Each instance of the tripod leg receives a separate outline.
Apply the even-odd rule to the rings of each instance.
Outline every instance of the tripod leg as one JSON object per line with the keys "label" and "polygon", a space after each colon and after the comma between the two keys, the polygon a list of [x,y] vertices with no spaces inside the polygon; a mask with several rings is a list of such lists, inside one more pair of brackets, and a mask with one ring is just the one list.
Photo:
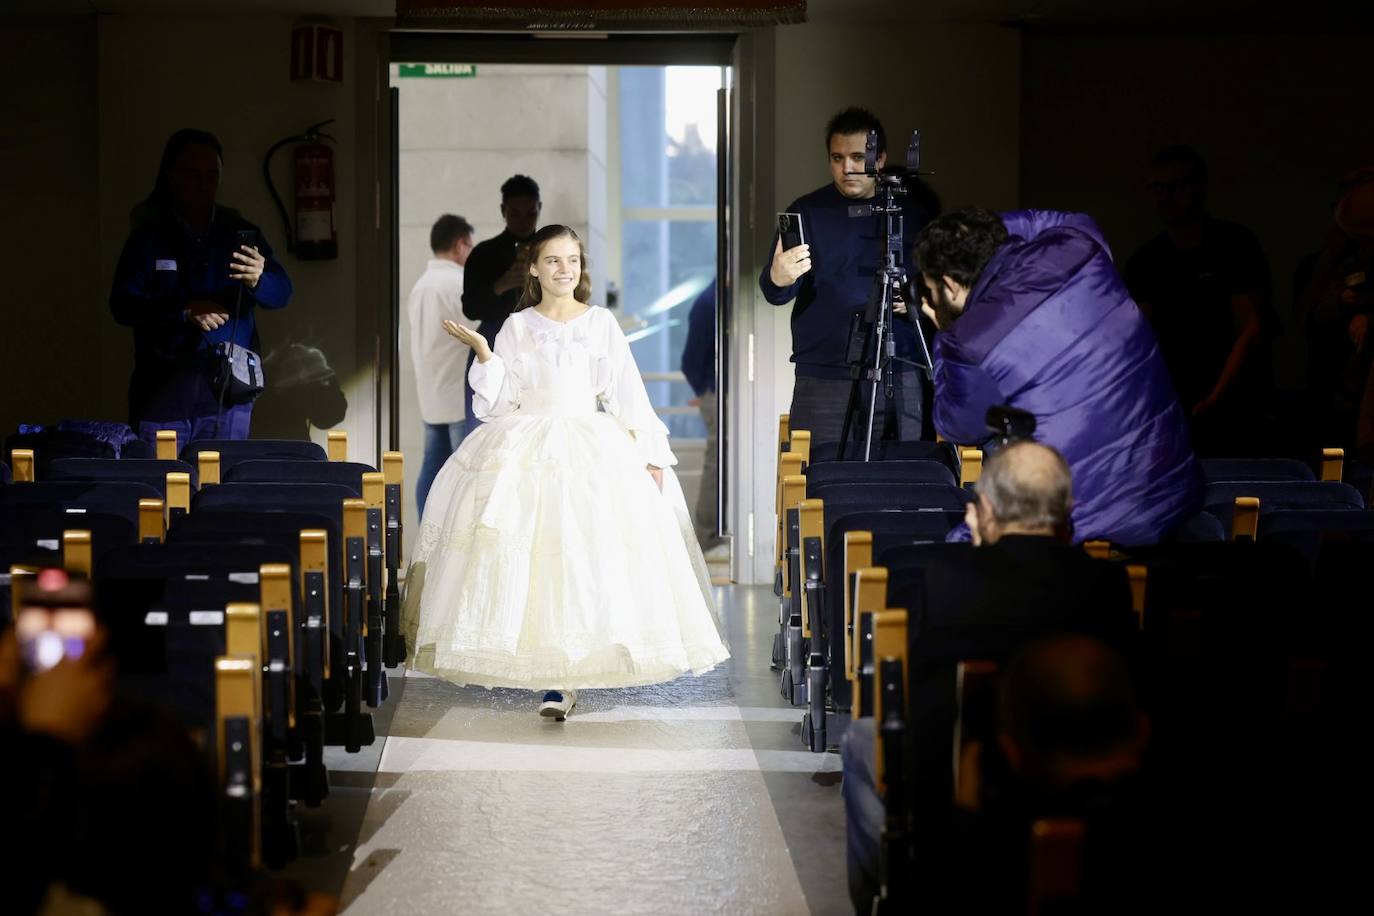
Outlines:
{"label": "tripod leg", "polygon": [[837,459],[843,461],[852,426],[855,413],[858,408],[861,377],[856,376],[852,382],[839,439]]}

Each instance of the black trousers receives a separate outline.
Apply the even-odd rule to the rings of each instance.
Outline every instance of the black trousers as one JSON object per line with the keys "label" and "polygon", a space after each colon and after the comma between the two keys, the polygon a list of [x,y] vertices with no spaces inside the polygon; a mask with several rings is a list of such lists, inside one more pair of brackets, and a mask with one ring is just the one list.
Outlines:
{"label": "black trousers", "polygon": [[[828,442],[838,442],[848,405],[852,382],[848,379],[828,379],[798,375],[789,412],[790,430],[810,430],[813,446]],[[895,374],[894,396],[888,400],[883,384],[879,383],[873,429],[873,440],[913,441],[923,439],[925,394],[928,386],[923,372],[912,370]],[[858,409],[851,424],[850,441],[861,441],[867,418],[869,386],[865,383],[860,385]]]}

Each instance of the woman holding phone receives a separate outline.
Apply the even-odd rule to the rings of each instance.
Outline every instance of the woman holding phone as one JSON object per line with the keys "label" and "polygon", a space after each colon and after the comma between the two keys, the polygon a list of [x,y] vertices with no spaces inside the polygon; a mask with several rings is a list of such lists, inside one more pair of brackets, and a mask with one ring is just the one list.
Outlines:
{"label": "woman holding phone", "polygon": [[176,131],[166,143],[152,193],[133,212],[134,227],[119,258],[109,304],[116,321],[135,330],[135,364],[129,391],[129,422],[135,433],[152,444],[159,429],[176,430],[179,444],[203,438],[247,439],[252,400],[221,383],[222,353],[228,343],[260,353],[255,315],[256,308],[279,309],[288,305],[293,285],[258,228],[216,201],[223,165],[222,145],[213,134],[189,128]]}

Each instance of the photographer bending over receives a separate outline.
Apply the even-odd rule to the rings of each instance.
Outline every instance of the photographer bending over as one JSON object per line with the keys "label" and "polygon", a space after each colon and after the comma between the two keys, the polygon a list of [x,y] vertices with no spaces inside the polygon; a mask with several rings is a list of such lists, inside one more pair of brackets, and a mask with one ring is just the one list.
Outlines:
{"label": "photographer bending over", "polygon": [[988,439],[984,416],[991,405],[1006,404],[1034,414],[1038,439],[1058,450],[1070,464],[1074,481],[1073,540],[1104,539],[1131,546],[1155,543],[1201,507],[1202,475],[1191,446],[1186,421],[1149,325],[1125,289],[1096,224],[1086,215],[1045,211],[1020,211],[1001,215],[975,207],[946,214],[925,227],[913,252],[929,292],[923,309],[941,330],[934,345],[934,425],[944,438],[967,445]]}

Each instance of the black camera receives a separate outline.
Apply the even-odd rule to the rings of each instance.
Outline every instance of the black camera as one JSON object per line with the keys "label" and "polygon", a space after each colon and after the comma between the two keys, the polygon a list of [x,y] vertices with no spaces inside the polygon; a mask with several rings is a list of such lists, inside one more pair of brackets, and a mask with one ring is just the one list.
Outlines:
{"label": "black camera", "polygon": [[1026,411],[1006,405],[995,405],[988,408],[985,417],[986,428],[1003,447],[1019,440],[1033,440],[1037,425],[1034,415]]}

